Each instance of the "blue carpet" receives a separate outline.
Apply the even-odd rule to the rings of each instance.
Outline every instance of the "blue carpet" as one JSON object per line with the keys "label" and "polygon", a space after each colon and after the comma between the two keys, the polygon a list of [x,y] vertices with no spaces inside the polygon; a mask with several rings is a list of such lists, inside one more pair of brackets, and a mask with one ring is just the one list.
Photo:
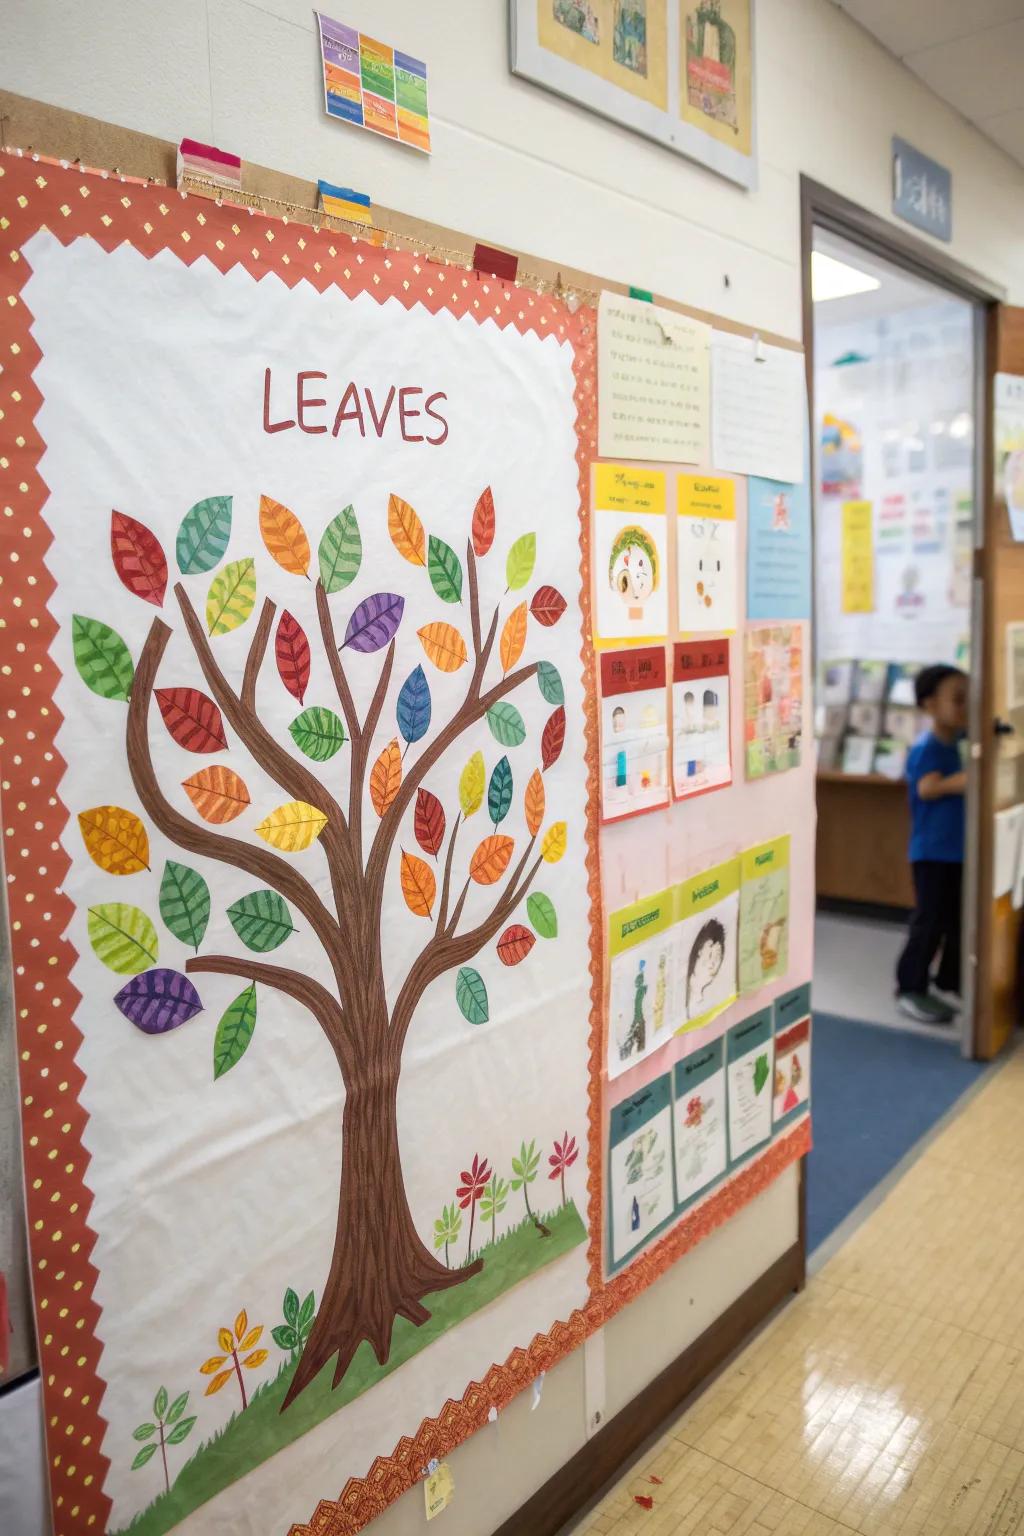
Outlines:
{"label": "blue carpet", "polygon": [[813,1022],[812,1079],[813,1150],[807,1161],[807,1241],[809,1254],[828,1236],[989,1067],[960,1057],[958,1045],[815,1012]]}

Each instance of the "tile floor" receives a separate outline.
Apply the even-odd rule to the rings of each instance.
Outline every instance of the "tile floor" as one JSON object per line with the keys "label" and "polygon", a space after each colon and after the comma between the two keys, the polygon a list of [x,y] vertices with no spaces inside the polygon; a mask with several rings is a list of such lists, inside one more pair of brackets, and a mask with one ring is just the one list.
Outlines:
{"label": "tile floor", "polygon": [[[578,1536],[775,1536],[1024,1536],[1024,1049],[992,1075],[837,1254],[576,1528]],[[654,1498],[650,1511],[634,1503],[635,1493]]]}

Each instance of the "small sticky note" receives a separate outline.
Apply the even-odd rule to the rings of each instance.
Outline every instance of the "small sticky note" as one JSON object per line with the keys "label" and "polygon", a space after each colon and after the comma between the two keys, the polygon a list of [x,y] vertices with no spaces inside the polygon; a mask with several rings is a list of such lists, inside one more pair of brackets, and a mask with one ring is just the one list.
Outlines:
{"label": "small sticky note", "polygon": [[446,1509],[454,1497],[454,1480],[448,1463],[435,1464],[435,1470],[430,1471],[424,1483],[426,1518],[430,1521]]}

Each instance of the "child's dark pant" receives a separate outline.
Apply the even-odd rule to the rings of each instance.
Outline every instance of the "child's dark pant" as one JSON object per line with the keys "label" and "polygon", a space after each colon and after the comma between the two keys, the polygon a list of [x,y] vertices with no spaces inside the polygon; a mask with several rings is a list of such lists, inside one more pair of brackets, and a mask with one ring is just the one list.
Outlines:
{"label": "child's dark pant", "polygon": [[931,968],[937,954],[943,951],[934,983],[942,990],[959,993],[961,985],[961,922],[962,864],[936,861],[920,861],[912,864],[916,901],[916,906],[910,920],[908,939],[897,966],[897,980],[899,993],[925,994],[931,981]]}

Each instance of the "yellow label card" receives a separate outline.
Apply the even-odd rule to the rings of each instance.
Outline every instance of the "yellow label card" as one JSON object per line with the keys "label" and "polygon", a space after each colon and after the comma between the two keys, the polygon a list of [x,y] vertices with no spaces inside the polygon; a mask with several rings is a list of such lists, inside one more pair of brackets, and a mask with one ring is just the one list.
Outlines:
{"label": "yellow label card", "polygon": [[841,568],[842,612],[847,613],[872,613],[875,606],[874,589],[873,505],[869,500],[843,502],[841,533]]}
{"label": "yellow label card", "polygon": [[617,510],[664,515],[666,508],[666,477],[664,472],[647,470],[626,465],[603,463],[595,466],[595,507],[604,510]]}
{"label": "yellow label card", "polygon": [[680,515],[704,518],[735,519],[735,485],[732,479],[685,473],[678,475],[678,509]]}
{"label": "yellow label card", "polygon": [[774,871],[788,868],[790,852],[790,838],[788,834],[779,838],[753,847],[743,852],[741,856],[741,876],[744,884]]}

